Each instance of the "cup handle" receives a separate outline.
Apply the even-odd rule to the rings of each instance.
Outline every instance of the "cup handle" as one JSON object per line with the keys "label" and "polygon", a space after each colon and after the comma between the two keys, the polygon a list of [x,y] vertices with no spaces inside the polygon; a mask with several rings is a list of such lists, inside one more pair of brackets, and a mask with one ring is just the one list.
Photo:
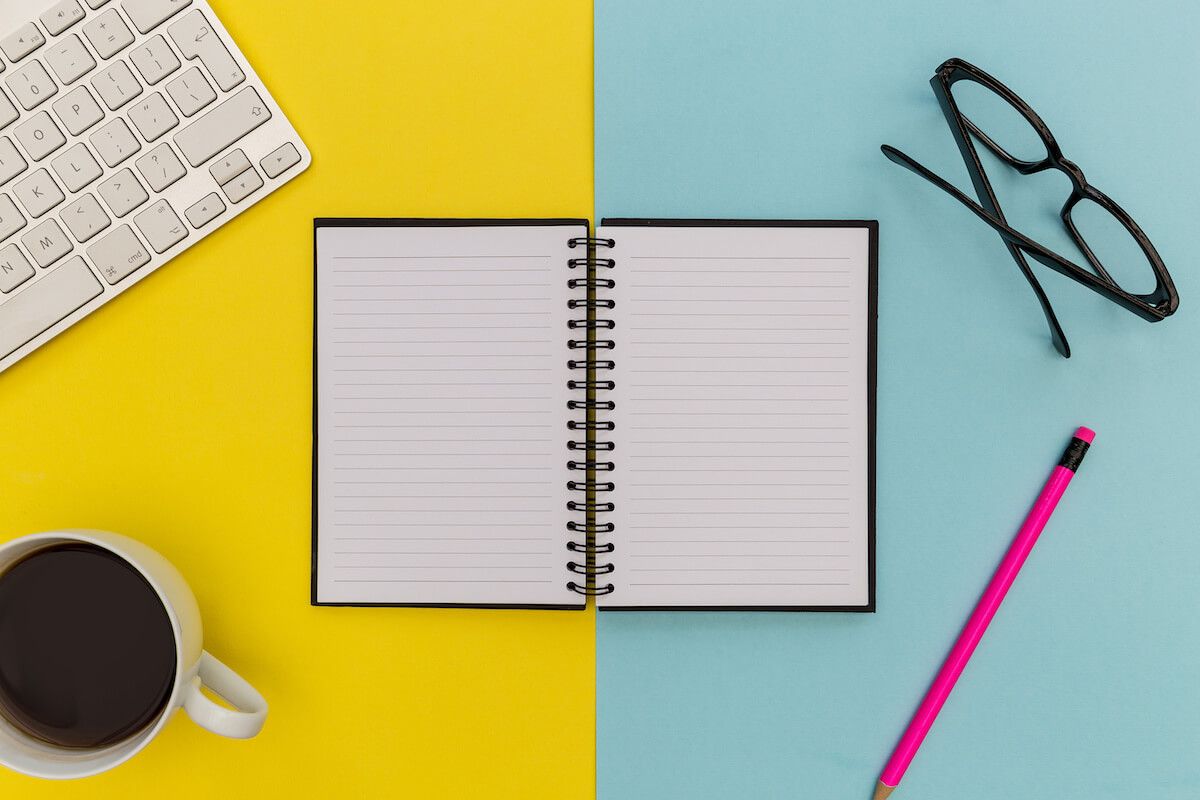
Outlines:
{"label": "cup handle", "polygon": [[[206,651],[201,654],[197,674],[185,691],[184,707],[188,715],[196,724],[213,733],[230,738],[252,738],[260,732],[264,724],[268,708],[265,699],[248,682]],[[232,704],[236,710],[231,710],[207,698],[200,689],[202,685]]]}

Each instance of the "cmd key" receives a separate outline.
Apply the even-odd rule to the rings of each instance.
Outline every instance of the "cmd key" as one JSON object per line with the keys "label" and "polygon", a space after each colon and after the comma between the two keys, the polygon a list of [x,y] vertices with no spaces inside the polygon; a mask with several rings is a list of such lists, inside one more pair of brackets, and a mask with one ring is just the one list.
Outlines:
{"label": "cmd key", "polygon": [[88,248],[88,255],[110,285],[115,285],[146,264],[151,260],[151,256],[128,225],[121,225]]}

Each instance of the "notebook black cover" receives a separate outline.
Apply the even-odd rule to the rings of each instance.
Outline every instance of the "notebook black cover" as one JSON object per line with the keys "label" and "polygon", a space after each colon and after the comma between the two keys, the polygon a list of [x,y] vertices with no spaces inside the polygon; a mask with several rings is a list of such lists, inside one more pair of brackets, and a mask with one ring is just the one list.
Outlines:
{"label": "notebook black cover", "polygon": [[[842,227],[865,228],[869,233],[868,280],[868,481],[867,537],[868,603],[859,606],[601,606],[604,611],[794,611],[874,612],[876,602],[876,413],[878,314],[878,222],[871,220],[801,220],[605,218],[600,224],[605,227],[798,227],[829,228]],[[316,290],[317,232],[324,227],[471,227],[521,225],[557,225],[583,227],[588,232],[589,220],[573,218],[534,219],[437,218],[318,218],[314,220],[314,307]],[[317,448],[316,365],[317,321],[314,313],[312,487],[311,604],[322,606],[365,606],[440,608],[470,608],[578,610],[586,608],[586,603],[575,605],[533,605],[434,603],[368,603],[322,602],[317,599]]]}

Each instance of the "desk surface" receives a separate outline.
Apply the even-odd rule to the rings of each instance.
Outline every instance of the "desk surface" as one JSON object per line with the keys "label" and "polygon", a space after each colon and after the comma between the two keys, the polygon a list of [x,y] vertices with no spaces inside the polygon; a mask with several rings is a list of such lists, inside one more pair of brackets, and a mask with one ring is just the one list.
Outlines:
{"label": "desk surface", "polygon": [[591,613],[311,608],[308,604],[310,487],[311,219],[318,215],[591,216],[591,4],[580,0],[523,0],[501,3],[294,0],[283,7],[267,0],[213,0],[213,5],[312,149],[316,162],[308,173],[125,295],[0,377],[0,537],[59,527],[100,527],[136,536],[164,552],[191,580],[205,617],[207,647],[257,685],[273,706],[264,734],[250,742],[229,741],[207,734],[180,716],[143,754],[112,773],[84,782],[51,785],[0,770],[0,794],[16,797],[140,798],[163,786],[174,797],[588,797],[592,793],[594,621]]}
{"label": "desk surface", "polygon": [[[214,5],[315,152],[313,170],[0,378],[0,537],[60,526],[100,526],[136,536],[163,550],[192,580],[205,615],[208,647],[259,686],[273,705],[264,735],[248,743],[220,740],[179,719],[144,754],[107,776],[57,785],[0,772],[0,792],[22,797],[138,798],[166,786],[174,797],[348,796],[582,798],[592,796],[594,665],[599,674],[600,798],[863,797],[1070,429],[1082,422],[1098,428],[1097,447],[904,783],[913,797],[960,798],[980,775],[1001,776],[970,797],[1192,798],[1198,737],[1195,496],[1198,378],[1195,243],[1196,11],[1182,0],[1120,5],[1075,0],[916,4],[604,0],[598,12],[597,140],[598,210],[605,214],[878,217],[881,221],[879,608],[877,615],[607,615],[600,620],[596,663],[592,614],[311,608],[308,604],[311,222],[313,215],[592,215],[591,3],[580,0],[356,2],[214,0]],[[1143,223],[1172,269],[1184,301],[1178,317],[1153,327],[1059,279],[1046,282],[1077,352],[1068,364],[1050,350],[1034,300],[992,233],[876,152],[890,141],[963,184],[962,168],[925,80],[939,61],[954,54],[976,61],[1012,86],[1044,114],[1070,156]],[[998,179],[1009,217],[1041,234],[1061,186],[1010,205],[1016,182]],[[979,430],[995,437],[980,460]],[[879,649],[892,650],[893,665],[879,668]]]}
{"label": "desk surface", "polygon": [[[603,0],[596,14],[596,212],[601,215],[879,218],[878,612],[873,615],[600,615],[597,637],[599,800],[656,800],[663,797],[853,800],[870,796],[874,780],[1075,426],[1095,427],[1096,443],[893,800],[1193,799],[1200,784],[1200,728],[1197,499],[1200,375],[1200,292],[1196,256],[1200,49],[1196,48],[1197,6],[1192,2],[1100,3],[1089,0],[967,2]],[[1069,362],[1054,353],[1035,298],[993,231],[935,189],[884,159],[878,145],[894,144],[969,192],[969,178],[927,81],[939,63],[955,55],[977,64],[1010,86],[1042,115],[1069,158],[1138,220],[1167,262],[1183,297],[1178,315],[1153,326],[1057,275],[1042,278],[1076,353]],[[1010,222],[1067,253],[1056,215],[1069,189],[1061,174],[1023,178],[989,160],[988,169]]]}

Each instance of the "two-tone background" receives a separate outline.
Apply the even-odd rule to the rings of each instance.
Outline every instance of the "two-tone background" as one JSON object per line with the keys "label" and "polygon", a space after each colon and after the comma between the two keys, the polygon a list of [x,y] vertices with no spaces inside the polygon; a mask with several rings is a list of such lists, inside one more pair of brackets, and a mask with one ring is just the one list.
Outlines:
{"label": "two-tone background", "polygon": [[[315,153],[311,171],[0,379],[0,535],[64,526],[105,527],[147,540],[191,579],[205,615],[208,646],[258,686],[273,704],[266,731],[251,743],[217,739],[180,720],[134,761],[100,778],[59,786],[0,772],[0,790],[14,797],[173,797],[864,798],[926,684],[1074,425],[1099,431],[1092,454],[905,781],[904,795],[925,798],[1188,798],[1197,787],[1200,634],[1194,586],[1200,562],[1194,519],[1200,339],[1195,235],[1200,15],[1182,0],[1119,5],[1063,0],[983,4],[673,0],[484,0],[327,3],[212,0],[214,6]],[[480,216],[845,217],[881,220],[877,614],[650,614],[310,608],[308,601],[312,216]],[[877,145],[891,142],[966,187],[966,175],[926,81],[935,66],[956,55],[992,71],[1040,111],[1070,158],[1139,220],[1171,268],[1183,301],[1177,316],[1154,327],[1056,276],[1045,281],[1076,351],[1069,363],[1052,352],[1033,296],[992,233],[961,209],[883,159]],[[1053,220],[1066,188],[1061,178],[1018,179],[992,171],[1014,225],[1059,245]]]}

